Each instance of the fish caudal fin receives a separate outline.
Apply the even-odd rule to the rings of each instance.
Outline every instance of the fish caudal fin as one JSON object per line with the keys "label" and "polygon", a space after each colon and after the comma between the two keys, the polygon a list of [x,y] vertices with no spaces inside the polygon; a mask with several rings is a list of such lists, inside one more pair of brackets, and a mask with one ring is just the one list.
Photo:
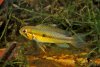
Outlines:
{"label": "fish caudal fin", "polygon": [[82,36],[73,36],[74,39],[73,40],[71,44],[77,48],[81,48],[84,47],[85,41],[84,42],[84,37]]}

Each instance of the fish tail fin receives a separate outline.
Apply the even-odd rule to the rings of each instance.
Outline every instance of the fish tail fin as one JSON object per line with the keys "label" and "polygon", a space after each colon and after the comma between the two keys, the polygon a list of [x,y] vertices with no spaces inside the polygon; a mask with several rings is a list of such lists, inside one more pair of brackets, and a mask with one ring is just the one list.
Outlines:
{"label": "fish tail fin", "polygon": [[83,36],[73,36],[73,40],[71,44],[78,48],[79,48],[83,47],[85,43],[84,38]]}
{"label": "fish tail fin", "polygon": [[76,38],[73,38],[69,44],[70,47],[77,48],[77,42]]}

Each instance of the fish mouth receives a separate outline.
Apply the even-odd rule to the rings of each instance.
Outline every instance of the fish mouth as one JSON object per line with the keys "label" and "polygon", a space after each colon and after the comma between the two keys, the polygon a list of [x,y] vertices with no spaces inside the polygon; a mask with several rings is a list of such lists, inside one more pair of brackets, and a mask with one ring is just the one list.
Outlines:
{"label": "fish mouth", "polygon": [[23,35],[22,31],[22,27],[19,31],[20,34]]}

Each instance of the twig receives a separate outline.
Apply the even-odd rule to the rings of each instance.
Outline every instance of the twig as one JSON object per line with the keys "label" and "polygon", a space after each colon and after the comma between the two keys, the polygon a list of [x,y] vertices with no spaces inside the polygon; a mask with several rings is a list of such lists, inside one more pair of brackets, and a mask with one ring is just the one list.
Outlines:
{"label": "twig", "polygon": [[15,43],[14,41],[11,45],[6,51],[0,60],[0,65],[5,66],[7,61],[9,60],[10,57],[11,59],[11,54],[13,54],[15,49],[17,45],[16,41]]}

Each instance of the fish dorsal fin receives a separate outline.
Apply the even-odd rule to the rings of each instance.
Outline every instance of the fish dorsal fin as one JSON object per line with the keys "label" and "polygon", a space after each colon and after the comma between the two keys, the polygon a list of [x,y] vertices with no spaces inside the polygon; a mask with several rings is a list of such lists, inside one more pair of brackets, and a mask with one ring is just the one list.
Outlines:
{"label": "fish dorsal fin", "polygon": [[68,34],[67,34],[65,30],[60,29],[54,26],[41,24],[36,26],[35,27],[39,29],[46,30],[53,32],[55,32],[66,35],[70,35]]}

